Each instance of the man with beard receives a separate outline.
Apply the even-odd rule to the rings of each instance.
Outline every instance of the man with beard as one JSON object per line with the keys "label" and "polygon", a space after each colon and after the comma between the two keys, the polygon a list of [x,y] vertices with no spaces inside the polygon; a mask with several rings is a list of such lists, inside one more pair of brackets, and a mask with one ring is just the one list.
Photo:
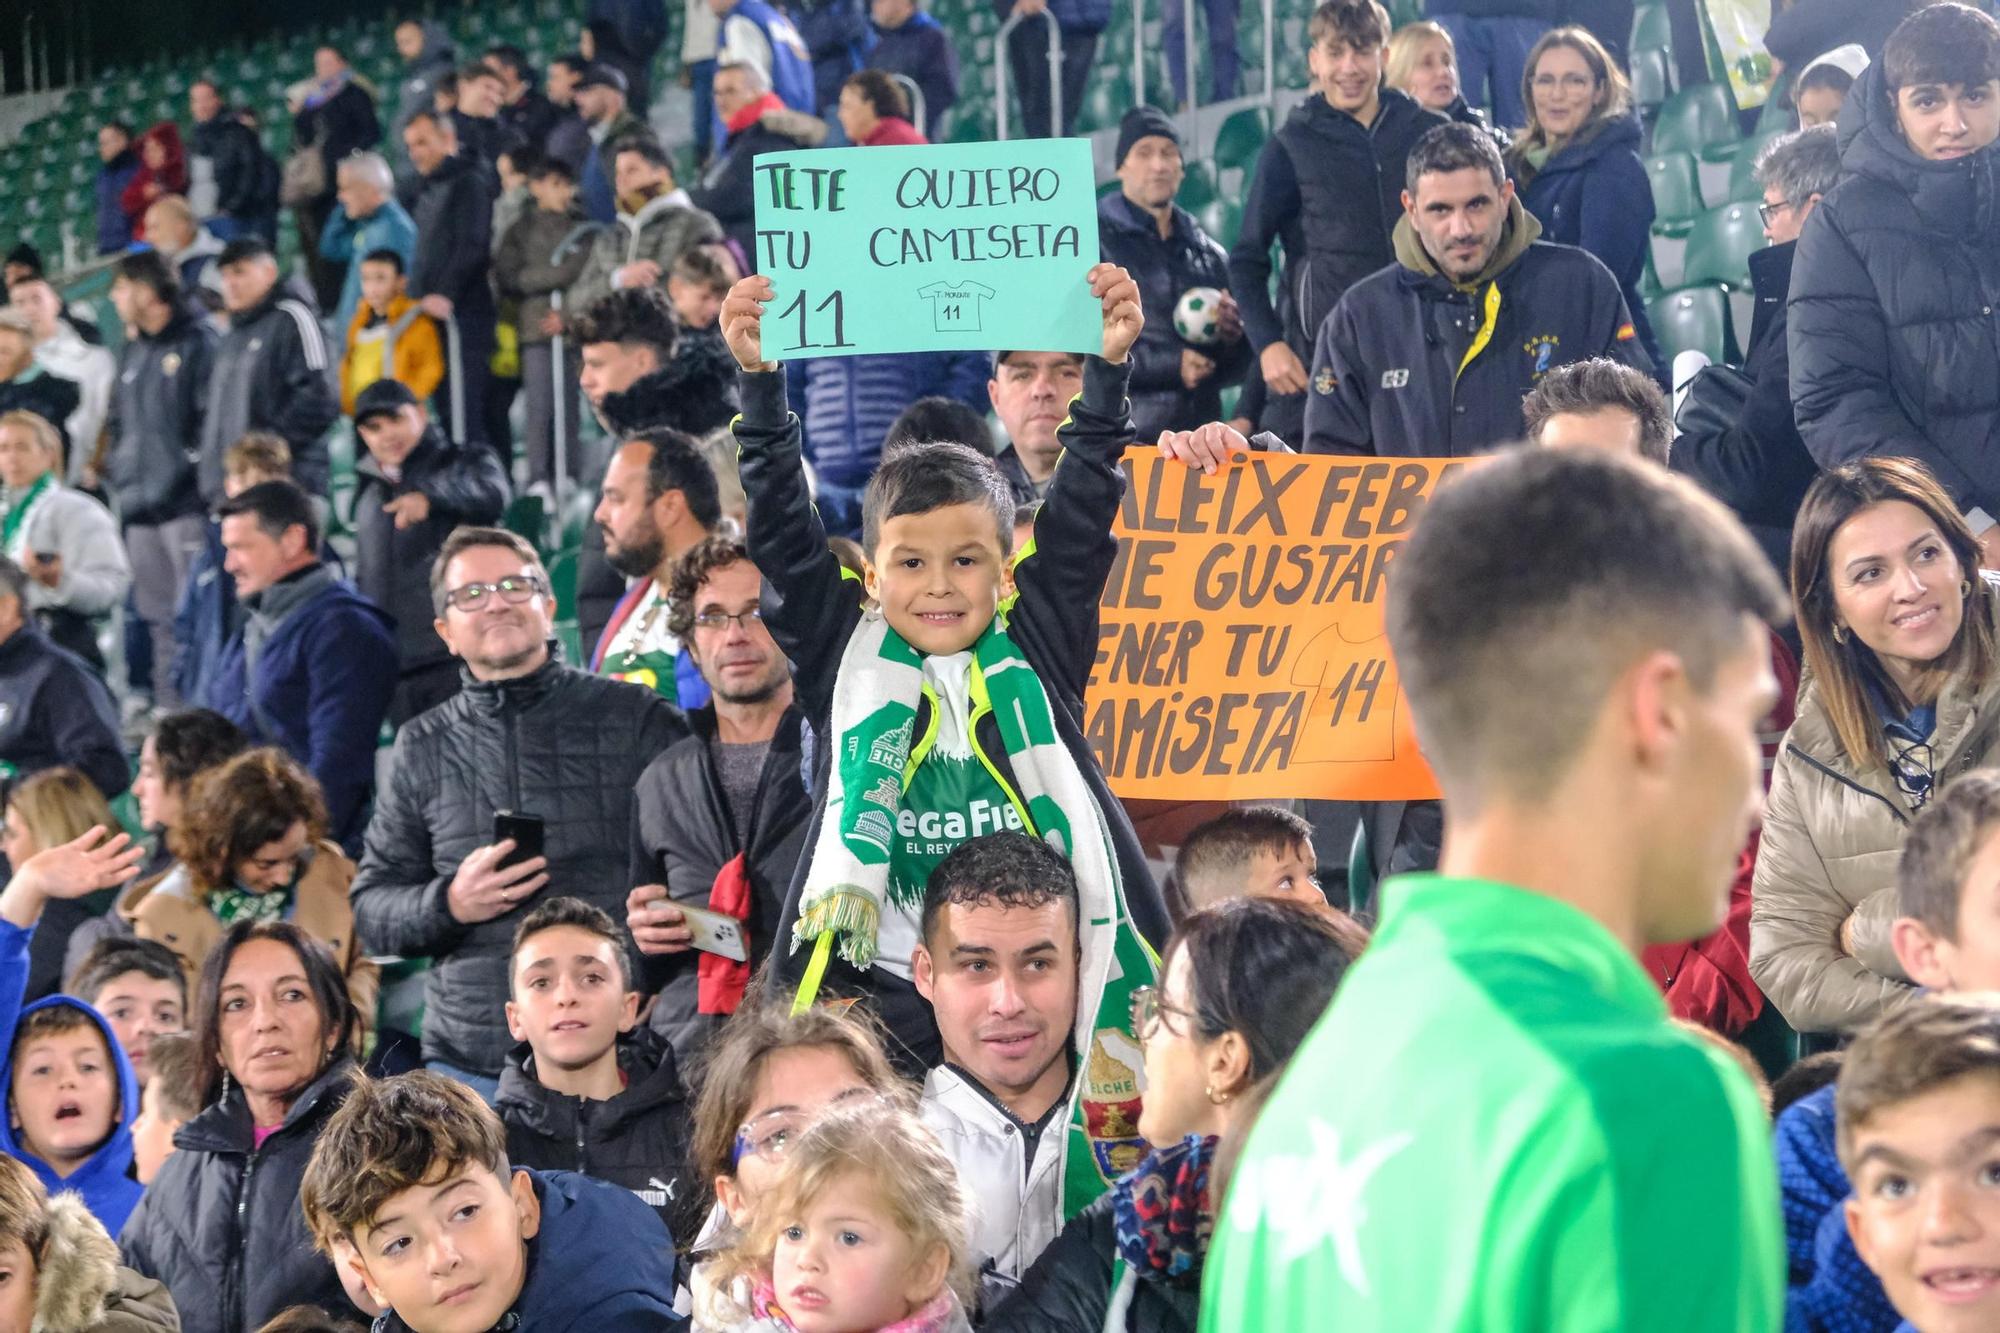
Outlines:
{"label": "man with beard", "polygon": [[[579,389],[605,431],[616,440],[649,428],[663,426],[698,437],[727,425],[737,410],[735,362],[718,340],[682,336],[668,298],[656,287],[616,289],[569,320],[569,339],[580,355]],[[603,555],[601,529],[589,526],[578,564],[577,611],[582,643],[596,644],[627,587]]]}
{"label": "man with beard", "polygon": [[[641,992],[655,997],[649,1023],[671,1043],[684,1069],[740,1005],[748,978],[784,930],[783,899],[803,847],[811,806],[801,766],[802,712],[794,706],[790,664],[762,620],[763,578],[740,541],[710,536],[674,563],[667,597],[669,630],[681,639],[711,693],[713,704],[688,713],[691,736],[669,748],[645,770],[637,789],[627,926],[642,956]],[[749,958],[741,962],[695,951],[680,903],[723,913],[741,921]]]}
{"label": "man with beard", "polygon": [[[552,651],[553,598],[546,571],[526,539],[501,529],[462,527],[447,538],[430,574],[436,631],[465,666],[466,682],[460,693],[399,730],[387,788],[378,798],[352,894],[357,930],[369,951],[430,958],[423,1041],[425,1062],[493,1098],[511,1040],[502,1020],[513,934],[519,915],[547,885],[615,913],[624,901],[634,785],[653,758],[688,733],[679,710],[653,693],[564,665]],[[504,810],[543,822],[542,855],[519,857],[515,840],[494,838],[495,814]]]}
{"label": "man with beard", "polygon": [[632,435],[619,445],[609,462],[593,518],[603,535],[606,560],[620,575],[636,581],[619,600],[591,658],[592,671],[640,684],[691,708],[707,701],[702,675],[683,647],[683,638],[668,626],[673,616],[668,587],[681,556],[709,536],[720,520],[718,487],[713,468],[695,440],[680,431],[657,426]]}

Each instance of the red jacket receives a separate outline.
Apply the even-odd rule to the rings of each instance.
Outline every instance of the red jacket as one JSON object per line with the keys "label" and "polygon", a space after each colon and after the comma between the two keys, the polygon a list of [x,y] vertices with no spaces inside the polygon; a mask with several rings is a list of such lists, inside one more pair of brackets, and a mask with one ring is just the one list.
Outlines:
{"label": "red jacket", "polygon": [[900,145],[924,145],[930,142],[911,122],[899,117],[883,117],[861,146]]}
{"label": "red jacket", "polygon": [[[1759,838],[1755,831],[1739,857],[1724,922],[1713,934],[1693,942],[1654,946],[1644,950],[1640,960],[1664,991],[1674,1015],[1706,1026],[1728,1037],[1740,1033],[1761,1014],[1766,999],[1749,974],[1748,943],[1752,881]],[[1793,721],[1800,668],[1786,643],[1774,633],[1771,637],[1771,664],[1780,695],[1760,734],[1764,755],[1764,781],[1768,790],[1771,771],[1784,736]]]}

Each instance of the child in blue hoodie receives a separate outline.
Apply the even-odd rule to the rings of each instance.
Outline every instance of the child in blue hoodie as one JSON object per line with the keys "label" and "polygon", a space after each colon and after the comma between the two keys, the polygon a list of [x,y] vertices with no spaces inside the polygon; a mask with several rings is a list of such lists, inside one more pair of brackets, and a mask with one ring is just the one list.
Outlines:
{"label": "child in blue hoodie", "polygon": [[131,1123],[139,1111],[139,1089],[133,1070],[107,1020],[84,1001],[59,994],[22,1008],[34,928],[49,898],[76,898],[132,879],[143,853],[123,833],[106,841],[102,827],[27,860],[0,893],[0,1031],[9,1043],[0,1082],[7,1089],[7,1115],[0,1122],[0,1151],[30,1167],[50,1193],[76,1192],[109,1233],[118,1234],[143,1191],[132,1175]]}
{"label": "child in blue hoodie", "polygon": [[433,1072],[418,1071],[379,1081],[359,1079],[319,1136],[301,1188],[301,1204],[318,1246],[387,1311],[374,1325],[376,1333],[454,1333],[458,1330],[519,1329],[547,1333],[649,1333],[686,1327],[672,1311],[676,1280],[672,1239],[657,1213],[626,1189],[573,1173],[514,1169],[507,1163],[505,1131],[496,1114],[463,1084]]}

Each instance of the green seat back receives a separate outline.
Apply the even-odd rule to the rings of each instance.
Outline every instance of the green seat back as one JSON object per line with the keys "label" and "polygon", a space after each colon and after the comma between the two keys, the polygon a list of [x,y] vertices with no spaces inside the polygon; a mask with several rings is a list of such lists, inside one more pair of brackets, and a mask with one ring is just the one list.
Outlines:
{"label": "green seat back", "polygon": [[1682,281],[1686,285],[1720,283],[1737,290],[1749,290],[1749,256],[1767,244],[1756,205],[1738,201],[1707,212],[1698,219],[1689,235]]}
{"label": "green seat back", "polygon": [[1732,143],[1740,138],[1732,98],[1722,84],[1704,83],[1678,91],[1660,105],[1653,129],[1652,152],[1656,155],[1679,151],[1698,153],[1715,145]]}
{"label": "green seat back", "polygon": [[1719,286],[1682,287],[1648,301],[1648,315],[1665,357],[1670,361],[1683,350],[1703,351],[1716,364],[1728,361],[1729,317],[1726,292]]}
{"label": "green seat back", "polygon": [[1196,221],[1210,236],[1226,249],[1233,245],[1241,222],[1241,208],[1231,200],[1218,197],[1201,209],[1195,211]]}
{"label": "green seat back", "polygon": [[1212,159],[1217,170],[1241,169],[1248,170],[1253,166],[1270,132],[1269,110],[1262,107],[1250,107],[1233,112],[1218,128]]}
{"label": "green seat back", "polygon": [[1217,197],[1216,171],[1210,162],[1198,159],[1186,163],[1186,173],[1177,196],[1178,205],[1193,212],[1205,207]]}
{"label": "green seat back", "polygon": [[1700,188],[1698,166],[1692,152],[1673,152],[1650,157],[1645,160],[1645,167],[1651,185],[1657,221],[1664,222],[1693,218],[1704,212]]}
{"label": "green seat back", "polygon": [[1668,9],[1665,3],[1643,3],[1635,10],[1628,50],[1632,52],[1655,50],[1665,54],[1671,62],[1674,51],[1672,25]]}
{"label": "green seat back", "polygon": [[1671,67],[1666,52],[1656,49],[1638,49],[1631,54],[1631,79],[1634,102],[1640,109],[1649,111],[1665,102],[1671,93]]}

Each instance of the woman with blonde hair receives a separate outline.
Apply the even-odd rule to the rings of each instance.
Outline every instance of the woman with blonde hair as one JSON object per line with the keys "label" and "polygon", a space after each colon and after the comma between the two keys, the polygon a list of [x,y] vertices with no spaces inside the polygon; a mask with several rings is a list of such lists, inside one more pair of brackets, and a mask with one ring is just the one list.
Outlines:
{"label": "woman with blonde hair", "polygon": [[1425,108],[1461,123],[1473,125],[1490,133],[1504,153],[1512,142],[1506,131],[1489,123],[1484,113],[1469,104],[1461,89],[1454,40],[1444,26],[1430,19],[1405,24],[1390,37],[1386,48],[1385,79],[1388,85],[1407,94]]}
{"label": "woman with blonde hair", "polygon": [[291,921],[327,948],[347,982],[361,1032],[373,1032],[379,973],[357,941],[349,893],[356,867],[327,836],[327,814],[318,786],[307,772],[277,748],[250,749],[194,777],[167,840],[179,863],[163,877],[133,886],[117,905],[138,936],[165,944],[179,956],[192,984],[205,958],[230,924],[240,920]]}
{"label": "woman with blonde hair", "polygon": [[1793,1027],[1803,1032],[1846,1032],[1863,1025],[1912,992],[1889,942],[1899,909],[1896,870],[1910,823],[1941,786],[1967,771],[2000,761],[2000,585],[1980,574],[1978,546],[1957,506],[1930,473],[1910,459],[1870,458],[1822,472],[1806,495],[1793,535],[1791,581],[1806,670],[1796,714],[1773,773],[1753,884],[1750,974]]}
{"label": "woman with blonde hair", "polygon": [[96,642],[95,621],[123,602],[132,575],[115,519],[102,503],[62,483],[63,443],[54,425],[31,411],[0,412],[0,550],[29,575],[26,604],[52,640],[82,658],[101,674],[106,664]]}
{"label": "woman with blonde hair", "polygon": [[1581,27],[1552,29],[1534,45],[1525,68],[1521,92],[1528,119],[1505,158],[1524,207],[1540,223],[1540,239],[1583,249],[1602,261],[1619,283],[1636,336],[1654,363],[1656,377],[1666,371],[1639,292],[1655,211],[1650,182],[1640,157],[1641,129],[1625,76],[1596,37]]}

